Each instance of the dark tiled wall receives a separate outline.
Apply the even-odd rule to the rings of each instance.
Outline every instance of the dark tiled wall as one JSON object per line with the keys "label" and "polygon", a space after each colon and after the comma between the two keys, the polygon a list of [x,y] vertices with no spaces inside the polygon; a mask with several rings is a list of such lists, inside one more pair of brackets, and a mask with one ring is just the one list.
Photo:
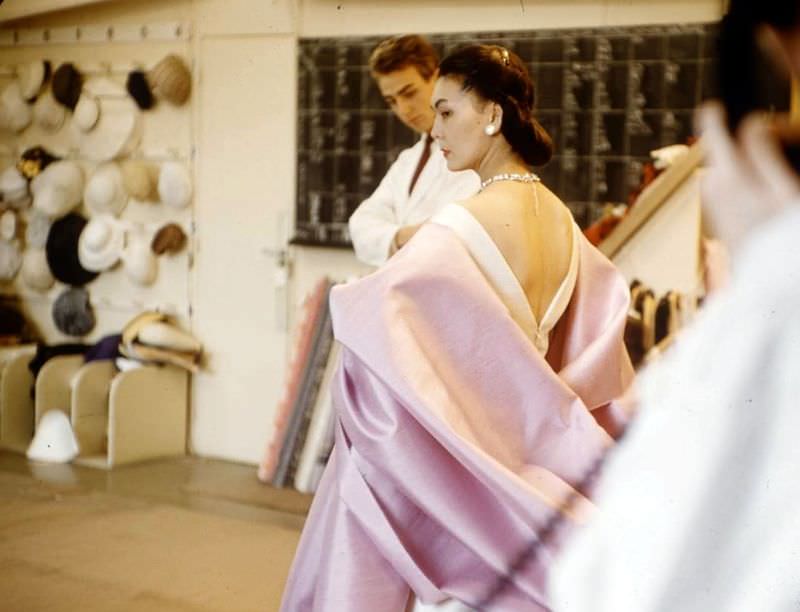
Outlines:
{"label": "dark tiled wall", "polygon": [[[582,227],[593,220],[605,202],[625,202],[653,148],[685,141],[693,133],[692,110],[712,93],[715,24],[683,26],[658,26],[529,32],[432,35],[428,37],[443,55],[458,46],[475,41],[502,44],[526,61],[536,84],[538,117],[556,143],[556,155],[546,166],[537,170],[545,183],[569,205]],[[418,138],[393,117],[382,100],[368,72],[367,60],[380,37],[304,39],[299,43],[298,104],[298,164],[295,243],[348,246],[347,219],[360,202],[370,194],[400,151]]]}

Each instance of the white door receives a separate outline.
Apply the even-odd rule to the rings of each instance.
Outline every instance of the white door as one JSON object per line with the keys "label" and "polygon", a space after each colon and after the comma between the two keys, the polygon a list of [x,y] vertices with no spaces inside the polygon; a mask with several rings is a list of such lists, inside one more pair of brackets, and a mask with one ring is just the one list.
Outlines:
{"label": "white door", "polygon": [[292,36],[209,37],[198,41],[198,92],[200,104],[196,130],[197,154],[196,242],[192,281],[193,330],[204,342],[209,359],[207,368],[194,378],[191,420],[191,450],[195,454],[258,464],[272,430],[274,409],[282,392],[286,355],[285,291],[274,282],[280,262],[269,252],[282,248],[286,237],[278,225],[292,213],[295,169],[295,123],[296,41]]}

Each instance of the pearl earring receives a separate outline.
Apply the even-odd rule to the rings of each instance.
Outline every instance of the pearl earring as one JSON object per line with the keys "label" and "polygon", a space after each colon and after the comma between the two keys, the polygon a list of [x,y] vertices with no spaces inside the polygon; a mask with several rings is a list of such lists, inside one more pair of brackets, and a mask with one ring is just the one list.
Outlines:
{"label": "pearl earring", "polygon": [[485,127],[485,132],[487,136],[491,136],[495,134],[496,129],[494,125],[490,124]]}

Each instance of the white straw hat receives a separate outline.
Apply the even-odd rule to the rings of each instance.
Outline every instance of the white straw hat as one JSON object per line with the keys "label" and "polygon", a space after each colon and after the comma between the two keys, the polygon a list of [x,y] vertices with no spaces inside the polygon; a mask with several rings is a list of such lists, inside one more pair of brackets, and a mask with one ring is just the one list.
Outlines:
{"label": "white straw hat", "polygon": [[13,131],[18,132],[23,130],[31,123],[32,117],[32,112],[30,107],[22,95],[19,83],[15,80],[6,86],[0,95],[0,125],[4,125]]}
{"label": "white straw hat", "polygon": [[46,251],[42,248],[27,249],[24,253],[20,272],[23,282],[29,287],[38,291],[45,291],[51,288],[55,281],[51,271],[47,262]]}
{"label": "white straw hat", "polygon": [[26,456],[33,461],[38,461],[58,463],[68,463],[78,455],[79,449],[78,443],[67,416],[58,406],[48,410],[42,417],[36,427],[36,431],[33,439],[27,450]]}
{"label": "white straw hat", "polygon": [[50,164],[31,181],[31,190],[33,194],[33,206],[53,218],[57,218],[63,216],[79,205],[82,199],[83,191],[83,172],[77,163],[64,160],[60,160]]}
{"label": "white straw hat", "polygon": [[121,222],[110,215],[106,214],[91,218],[80,234],[78,246],[78,255],[80,263],[86,270],[97,272],[107,270],[116,264],[122,253],[125,243],[125,229]]}
{"label": "white straw hat", "polygon": [[15,240],[12,241],[0,240],[0,282],[8,282],[14,279],[22,263],[22,256],[19,241]]}
{"label": "white straw hat", "polygon": [[99,117],[93,129],[86,131],[79,129],[76,123],[74,128],[78,149],[84,158],[95,161],[107,161],[128,155],[135,149],[141,138],[140,112],[136,104],[130,97],[124,87],[105,78],[92,78],[83,83],[83,95],[93,95],[99,104]]}
{"label": "white straw hat", "polygon": [[48,90],[38,97],[33,107],[33,118],[37,125],[47,131],[57,131],[64,123],[67,113],[66,108],[57,102],[53,96],[51,91]]}
{"label": "white straw hat", "polygon": [[28,101],[32,101],[37,98],[43,87],[50,71],[49,64],[45,61],[41,60],[37,60],[20,65],[17,70],[17,76],[23,98]]}
{"label": "white straw hat", "polygon": [[10,241],[16,238],[17,230],[18,226],[17,222],[17,218],[15,214],[12,210],[8,210],[0,215],[0,239]]}
{"label": "white straw hat", "polygon": [[91,94],[83,92],[80,97],[73,113],[73,122],[82,131],[87,132],[93,129],[98,122],[100,114],[100,108],[97,99]]}
{"label": "white straw hat", "polygon": [[111,214],[118,217],[128,204],[128,195],[124,188],[122,174],[119,165],[113,162],[99,165],[88,179],[83,195],[84,203],[89,210],[96,214]]}
{"label": "white straw hat", "polygon": [[158,186],[158,192],[161,202],[175,208],[184,208],[190,203],[192,196],[192,184],[190,175],[186,167],[181,162],[163,162],[159,173]]}
{"label": "white straw hat", "polygon": [[150,241],[142,230],[131,230],[126,237],[126,244],[122,256],[123,266],[129,278],[138,285],[145,286],[153,284],[157,278],[158,268],[158,260],[150,248]]}
{"label": "white straw hat", "polygon": [[27,204],[28,196],[28,182],[16,166],[12,165],[5,169],[0,176],[0,193],[2,193],[3,199],[6,203],[13,205],[15,203],[23,203]]}
{"label": "white straw hat", "polygon": [[29,213],[27,224],[25,230],[25,243],[28,248],[41,249],[45,248],[49,231],[52,224],[51,218],[39,210],[34,209]]}

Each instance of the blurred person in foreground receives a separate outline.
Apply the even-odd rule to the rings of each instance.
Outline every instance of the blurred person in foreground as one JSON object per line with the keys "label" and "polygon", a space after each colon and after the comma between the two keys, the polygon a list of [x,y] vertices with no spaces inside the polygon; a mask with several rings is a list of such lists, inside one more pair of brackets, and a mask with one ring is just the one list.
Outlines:
{"label": "blurred person in foreground", "polygon": [[793,0],[732,0],[720,32],[720,89],[725,106],[716,101],[701,109],[698,117],[710,168],[703,190],[706,215],[731,252],[732,270],[729,285],[710,299],[692,328],[679,337],[671,353],[638,379],[640,414],[620,446],[612,453],[599,488],[597,517],[572,540],[551,577],[551,602],[555,612],[748,611],[795,611],[800,609],[800,482],[800,414],[797,381],[800,370],[800,181],[787,153],[797,141],[796,130],[784,117],[750,113],[747,70],[753,66],[746,57],[758,45],[796,78],[800,73],[800,3]]}

